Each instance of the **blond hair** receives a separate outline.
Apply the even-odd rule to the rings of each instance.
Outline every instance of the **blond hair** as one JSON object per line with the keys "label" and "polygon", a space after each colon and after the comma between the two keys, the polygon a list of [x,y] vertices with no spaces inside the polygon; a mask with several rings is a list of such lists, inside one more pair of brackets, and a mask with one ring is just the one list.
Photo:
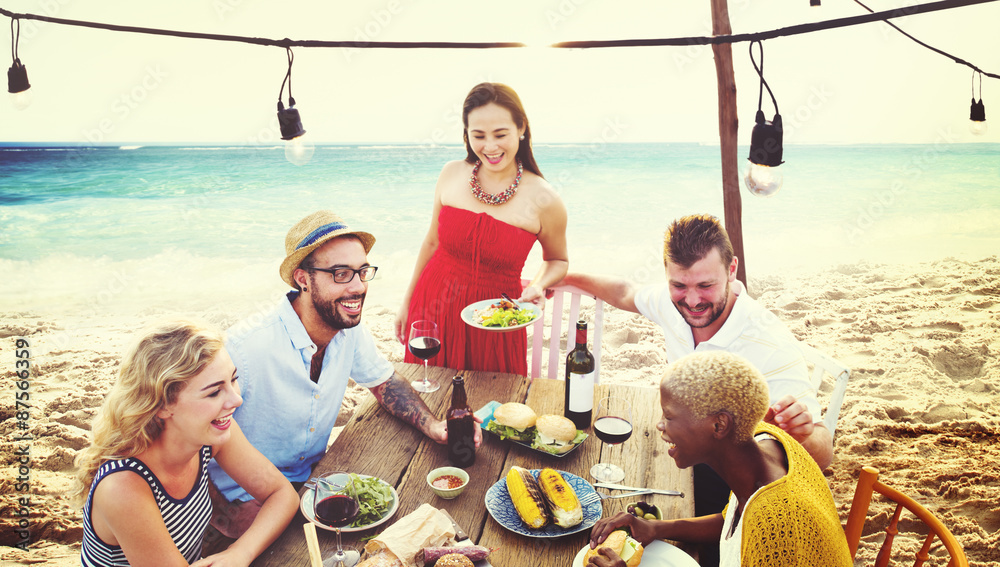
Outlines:
{"label": "blond hair", "polygon": [[762,374],[747,360],[737,355],[724,351],[711,351],[688,354],[669,365],[661,384],[661,390],[669,391],[671,401],[675,401],[692,412],[698,419],[725,412],[733,416],[734,423],[734,440],[740,443],[751,440],[754,430],[765,414],[769,404],[769,391]]}
{"label": "blond hair", "polygon": [[77,481],[73,496],[79,503],[85,499],[97,470],[105,461],[121,459],[138,455],[148,448],[162,431],[162,421],[155,415],[159,410],[176,401],[178,395],[190,379],[204,370],[224,347],[224,339],[221,333],[201,323],[184,320],[172,320],[159,323],[148,329],[127,350],[121,363],[118,378],[92,422],[92,443],[78,454],[75,460]]}

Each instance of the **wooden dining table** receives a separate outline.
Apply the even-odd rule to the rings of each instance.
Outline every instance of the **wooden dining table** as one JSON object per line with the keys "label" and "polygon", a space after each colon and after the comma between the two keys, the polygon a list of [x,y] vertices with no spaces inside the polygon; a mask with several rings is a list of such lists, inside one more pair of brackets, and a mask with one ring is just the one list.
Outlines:
{"label": "wooden dining table", "polygon": [[[448,500],[438,497],[427,484],[426,477],[435,468],[447,465],[447,447],[426,438],[423,434],[389,414],[370,396],[350,419],[314,470],[315,477],[337,470],[375,476],[394,486],[400,503],[394,517],[381,526],[369,530],[342,534],[343,547],[361,550],[365,541],[425,503],[448,512],[474,543],[496,549],[488,559],[494,567],[552,566],[569,567],[578,551],[589,542],[589,530],[556,538],[524,537],[505,528],[490,516],[484,501],[487,490],[516,465],[529,469],[549,467],[574,474],[594,483],[589,469],[597,462],[612,462],[625,469],[624,485],[682,491],[685,497],[657,495],[602,500],[604,518],[624,510],[628,503],[641,499],[660,507],[665,519],[694,516],[693,485],[691,471],[677,469],[655,427],[661,413],[657,388],[600,383],[596,388],[595,401],[608,394],[628,399],[632,405],[633,436],[617,446],[604,445],[593,433],[577,448],[563,457],[544,454],[483,431],[483,444],[477,449],[475,464],[467,468],[471,481],[457,498]],[[430,377],[441,385],[439,391],[420,395],[434,414],[443,417],[451,401],[451,380],[456,374],[464,375],[469,406],[476,410],[491,402],[517,401],[529,405],[539,415],[564,412],[564,382],[560,380],[532,379],[512,374],[477,371],[458,371],[431,366]],[[251,564],[257,567],[309,566],[309,561],[303,525],[309,521],[299,512],[279,538]],[[412,381],[423,378],[423,368],[418,364],[395,363],[397,373]],[[331,531],[317,529],[324,557],[336,550],[336,535]],[[622,493],[598,488],[601,493]]]}

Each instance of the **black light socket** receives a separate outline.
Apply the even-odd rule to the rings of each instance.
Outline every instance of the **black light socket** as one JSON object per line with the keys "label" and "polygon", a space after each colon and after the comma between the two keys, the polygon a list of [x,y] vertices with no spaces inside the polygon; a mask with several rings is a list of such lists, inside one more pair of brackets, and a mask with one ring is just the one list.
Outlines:
{"label": "black light socket", "polygon": [[277,114],[279,122],[279,126],[282,140],[290,140],[302,136],[305,132],[300,117],[299,112],[294,106],[294,99],[289,98],[289,107],[286,109],[280,100],[277,106],[278,110]]}
{"label": "black light socket", "polygon": [[782,144],[783,132],[781,114],[775,114],[773,121],[767,122],[762,111],[758,109],[755,119],[755,125],[752,130],[750,150],[748,158],[752,163],[775,168],[783,163],[782,158],[783,149]]}
{"label": "black light socket", "polygon": [[970,112],[970,120],[978,122],[985,122],[985,109],[984,104],[981,99],[977,102],[973,97]]}
{"label": "black light socket", "polygon": [[8,71],[8,92],[12,94],[19,93],[28,90],[31,86],[28,80],[25,66],[21,64],[20,59],[15,59]]}

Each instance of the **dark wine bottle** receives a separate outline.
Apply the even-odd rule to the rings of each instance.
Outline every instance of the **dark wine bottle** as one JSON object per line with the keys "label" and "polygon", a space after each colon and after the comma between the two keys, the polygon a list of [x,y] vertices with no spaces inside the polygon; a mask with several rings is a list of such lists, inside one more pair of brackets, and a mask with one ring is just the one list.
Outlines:
{"label": "dark wine bottle", "polygon": [[461,468],[466,468],[475,464],[475,441],[474,437],[476,424],[473,413],[467,401],[464,378],[460,375],[453,378],[452,391],[452,401],[446,415],[447,422],[448,458],[452,465]]}
{"label": "dark wine bottle", "polygon": [[566,363],[565,398],[564,415],[575,423],[576,429],[586,429],[590,427],[594,403],[595,369],[595,359],[587,348],[587,322],[579,320],[576,327],[576,347],[567,355]]}

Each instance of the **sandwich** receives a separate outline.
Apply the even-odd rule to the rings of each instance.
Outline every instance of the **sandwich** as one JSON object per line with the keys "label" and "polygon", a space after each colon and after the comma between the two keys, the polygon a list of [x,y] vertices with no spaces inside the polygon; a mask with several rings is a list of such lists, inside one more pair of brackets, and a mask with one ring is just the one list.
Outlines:
{"label": "sandwich", "polygon": [[595,548],[587,551],[583,559],[583,564],[586,565],[592,557],[599,555],[599,550],[603,548],[607,548],[615,552],[626,563],[627,567],[637,567],[640,563],[644,549],[641,543],[634,539],[628,536],[627,532],[623,530],[616,530],[608,535],[607,539]]}
{"label": "sandwich", "polygon": [[503,439],[512,439],[528,443],[532,442],[537,417],[535,411],[523,403],[510,402],[501,405],[493,412],[493,419],[485,428],[498,435]]}
{"label": "sandwich", "polygon": [[568,452],[587,437],[587,433],[577,430],[572,420],[562,416],[549,414],[538,417],[535,423],[535,433],[532,443],[532,448],[546,451],[552,454],[560,454]]}

